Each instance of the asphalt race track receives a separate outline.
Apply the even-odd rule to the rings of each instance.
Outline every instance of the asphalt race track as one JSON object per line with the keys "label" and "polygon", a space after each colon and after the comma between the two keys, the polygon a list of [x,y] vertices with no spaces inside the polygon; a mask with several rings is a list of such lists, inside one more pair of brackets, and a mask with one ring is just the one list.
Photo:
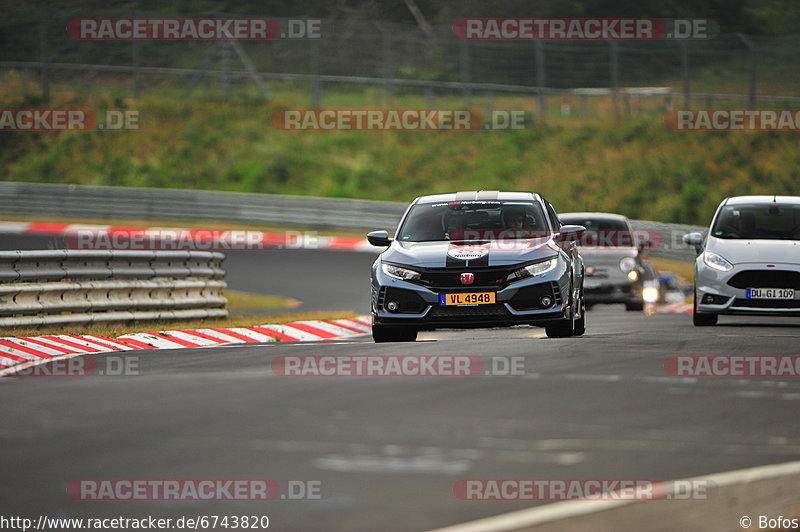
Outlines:
{"label": "asphalt race track", "polygon": [[[800,340],[800,322],[785,317],[772,320],[722,317],[718,327],[693,328],[690,315],[630,313],[619,307],[597,306],[588,314],[586,336],[572,339],[546,339],[538,328],[430,332],[412,344],[373,344],[371,340],[309,344],[248,345],[232,347],[134,352],[124,356],[137,357],[139,375],[71,378],[24,377],[0,379],[2,466],[1,515],[81,517],[171,517],[207,515],[269,515],[271,529],[286,531],[421,531],[532,506],[532,502],[466,502],[453,496],[456,481],[471,478],[609,478],[666,480],[798,459],[800,452],[800,382],[790,378],[678,378],[667,375],[662,365],[670,355],[796,355]],[[332,251],[276,251],[231,253],[226,266],[230,287],[291,295],[310,307],[367,311],[370,254]],[[291,480],[319,481],[322,499],[257,502],[139,502],[77,501],[67,496],[66,485],[75,479],[234,479],[273,478],[283,487]],[[479,355],[490,365],[492,357],[524,357],[524,375],[457,377],[286,377],[273,374],[269,365],[276,356],[297,355]],[[101,366],[113,354],[92,356]]]}

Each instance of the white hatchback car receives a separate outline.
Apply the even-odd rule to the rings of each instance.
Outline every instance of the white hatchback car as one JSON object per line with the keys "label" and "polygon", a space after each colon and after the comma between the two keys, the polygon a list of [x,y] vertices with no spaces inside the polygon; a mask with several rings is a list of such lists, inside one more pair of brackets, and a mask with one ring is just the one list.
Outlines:
{"label": "white hatchback car", "polygon": [[724,199],[717,210],[706,238],[700,233],[691,233],[683,237],[685,243],[695,246],[699,254],[695,266],[694,306],[693,321],[696,326],[715,325],[720,314],[769,315],[787,315],[800,316],[800,196],[741,196]]}

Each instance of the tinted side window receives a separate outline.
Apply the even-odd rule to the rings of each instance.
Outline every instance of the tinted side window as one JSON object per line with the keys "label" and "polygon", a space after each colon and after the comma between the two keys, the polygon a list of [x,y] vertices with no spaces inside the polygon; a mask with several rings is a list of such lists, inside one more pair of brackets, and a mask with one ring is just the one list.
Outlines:
{"label": "tinted side window", "polygon": [[545,204],[547,208],[547,214],[552,226],[554,231],[558,231],[561,226],[561,224],[555,211],[551,204],[545,200]]}

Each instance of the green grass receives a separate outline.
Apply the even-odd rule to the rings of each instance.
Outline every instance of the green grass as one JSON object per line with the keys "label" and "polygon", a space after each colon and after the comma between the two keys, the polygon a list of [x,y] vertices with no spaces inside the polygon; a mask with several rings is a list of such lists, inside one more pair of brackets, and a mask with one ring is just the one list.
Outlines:
{"label": "green grass", "polygon": [[[619,212],[635,218],[699,224],[708,222],[722,196],[755,193],[797,194],[800,177],[800,146],[795,132],[682,132],[669,130],[663,125],[662,99],[643,99],[639,115],[615,121],[608,102],[594,101],[586,118],[560,119],[557,99],[551,99],[551,117],[518,131],[422,132],[363,131],[357,132],[286,132],[273,128],[270,116],[278,109],[308,106],[307,95],[276,84],[276,100],[267,105],[240,93],[233,104],[182,98],[179,90],[152,90],[136,101],[117,95],[94,95],[88,98],[66,87],[55,87],[50,108],[138,109],[142,128],[136,131],[43,132],[7,132],[0,135],[0,166],[4,180],[77,184],[162,187],[381,199],[405,202],[420,194],[470,189],[534,190],[543,193],[560,211],[591,210]],[[10,73],[0,79],[0,95],[9,107],[42,107],[43,103],[23,93],[18,77]],[[340,92],[325,92],[326,106],[367,107],[376,105],[368,91]],[[522,109],[534,113],[536,102],[532,97],[496,97],[495,109]],[[392,103],[383,101],[383,107],[425,107],[424,97],[398,95]],[[460,108],[464,104],[458,97],[436,99],[437,108]],[[483,111],[487,101],[476,96],[472,107]]]}

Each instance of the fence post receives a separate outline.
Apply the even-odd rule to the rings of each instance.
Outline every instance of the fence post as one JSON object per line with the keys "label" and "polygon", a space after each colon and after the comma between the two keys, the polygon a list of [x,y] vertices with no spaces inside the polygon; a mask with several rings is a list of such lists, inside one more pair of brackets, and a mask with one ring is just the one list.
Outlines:
{"label": "fence post", "polygon": [[619,104],[618,100],[619,84],[619,67],[618,46],[616,41],[611,40],[606,41],[609,45],[610,61],[610,77],[612,93],[612,102],[613,112],[615,117],[619,117]]}
{"label": "fence post", "polygon": [[229,101],[231,89],[230,51],[230,49],[228,41],[224,40],[220,41],[222,55],[223,71],[223,86],[224,100],[226,103]]}
{"label": "fence post", "polygon": [[535,40],[536,73],[537,83],[537,101],[540,120],[544,120],[546,116],[546,98],[545,94],[546,78],[545,53],[543,40]]}
{"label": "fence post", "polygon": [[310,48],[309,53],[309,64],[310,72],[312,76],[311,91],[312,108],[319,108],[321,105],[321,90],[319,56],[319,39],[310,39],[309,44]]}
{"label": "fence post", "polygon": [[384,95],[388,105],[392,105],[393,97],[393,88],[391,82],[393,75],[392,37],[390,30],[378,22],[374,22],[381,35],[382,47],[383,79],[384,77]]}
{"label": "fence post", "polygon": [[140,91],[140,41],[135,39],[132,42],[133,70],[133,97],[138,99]]}
{"label": "fence post", "polygon": [[741,33],[737,32],[736,35],[748,49],[749,90],[749,108],[753,109],[757,106],[756,85],[756,64],[755,47],[752,41],[747,37]]}
{"label": "fence post", "polygon": [[678,43],[681,50],[681,65],[683,88],[683,98],[684,100],[683,105],[684,109],[691,109],[691,93],[690,88],[689,65],[688,42],[679,39]]}
{"label": "fence post", "polygon": [[46,13],[40,10],[39,38],[40,36],[40,48],[41,78],[42,96],[43,100],[47,102],[50,100],[50,90],[49,69],[47,64],[48,58],[48,38],[47,34],[48,28],[48,22]]}
{"label": "fence post", "polygon": [[426,87],[425,92],[426,101],[426,105],[427,109],[433,109],[434,107],[434,95],[433,91],[430,87]]}
{"label": "fence post", "polygon": [[[459,47],[461,82],[464,84],[470,83],[470,66],[468,45],[469,41],[462,38],[459,42]],[[465,106],[467,108],[471,107],[471,89],[465,86],[462,86],[462,90],[464,98]]]}

